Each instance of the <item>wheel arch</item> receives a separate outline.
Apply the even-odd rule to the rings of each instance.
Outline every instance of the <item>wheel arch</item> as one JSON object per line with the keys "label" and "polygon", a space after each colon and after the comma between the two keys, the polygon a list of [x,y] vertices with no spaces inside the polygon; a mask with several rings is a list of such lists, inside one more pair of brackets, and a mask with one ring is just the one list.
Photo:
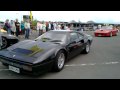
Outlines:
{"label": "wheel arch", "polygon": [[88,41],[91,46],[92,41],[91,43],[91,40],[88,40]]}
{"label": "wheel arch", "polygon": [[59,51],[63,51],[65,55],[66,60],[68,56],[68,55],[67,51],[63,48],[56,50],[55,55],[56,56]]}

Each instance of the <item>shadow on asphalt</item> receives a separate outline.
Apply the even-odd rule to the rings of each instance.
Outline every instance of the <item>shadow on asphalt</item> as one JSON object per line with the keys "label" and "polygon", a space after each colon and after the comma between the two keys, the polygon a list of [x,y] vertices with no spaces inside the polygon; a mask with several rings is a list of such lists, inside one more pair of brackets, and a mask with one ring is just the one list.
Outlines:
{"label": "shadow on asphalt", "polygon": [[11,71],[10,70],[10,75],[11,75],[13,79],[38,79],[43,77],[49,73],[50,72],[46,72],[41,74],[35,75],[23,73],[18,74]]}
{"label": "shadow on asphalt", "polygon": [[[11,72],[12,76],[16,76],[15,77],[17,76],[18,78],[25,79],[40,79],[52,73],[52,74],[56,74],[60,72],[55,72],[51,70],[47,70],[49,71],[45,71],[44,73],[38,74],[36,74],[32,75],[34,74],[22,73],[18,74],[11,71],[10,74]],[[80,54],[78,55],[77,55],[66,61],[66,65],[69,61],[70,62],[75,59],[81,56],[82,55],[86,55],[84,54]],[[64,68],[63,67],[63,69],[64,69]]]}

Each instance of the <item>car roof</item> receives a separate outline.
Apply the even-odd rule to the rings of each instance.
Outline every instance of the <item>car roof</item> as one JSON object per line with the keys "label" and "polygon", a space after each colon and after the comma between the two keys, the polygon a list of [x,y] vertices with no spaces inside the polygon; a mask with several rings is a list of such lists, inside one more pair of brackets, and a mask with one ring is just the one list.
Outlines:
{"label": "car roof", "polygon": [[52,32],[56,32],[65,33],[69,33],[76,32],[81,34],[85,34],[79,31],[73,30],[51,30]]}
{"label": "car roof", "polygon": [[74,32],[78,32],[74,30],[50,30],[53,32],[67,32],[69,33]]}

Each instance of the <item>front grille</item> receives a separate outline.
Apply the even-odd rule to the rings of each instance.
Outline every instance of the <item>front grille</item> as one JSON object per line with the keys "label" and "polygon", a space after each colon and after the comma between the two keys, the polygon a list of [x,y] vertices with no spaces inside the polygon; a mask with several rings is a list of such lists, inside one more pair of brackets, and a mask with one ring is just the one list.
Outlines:
{"label": "front grille", "polygon": [[13,64],[11,63],[18,64],[19,62],[19,65],[33,65],[30,63],[24,62],[16,59],[10,58],[3,56],[0,55],[0,59],[1,61],[9,64],[9,63]]}
{"label": "front grille", "polygon": [[22,68],[22,65],[12,62],[2,59],[0,59],[2,62],[10,65],[15,66],[21,68]]}

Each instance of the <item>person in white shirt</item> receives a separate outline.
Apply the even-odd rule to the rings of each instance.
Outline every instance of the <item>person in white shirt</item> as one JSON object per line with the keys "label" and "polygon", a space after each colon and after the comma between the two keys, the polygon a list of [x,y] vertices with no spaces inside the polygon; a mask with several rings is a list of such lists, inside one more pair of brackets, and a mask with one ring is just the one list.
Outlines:
{"label": "person in white shirt", "polygon": [[46,31],[46,25],[44,21],[42,27],[43,33],[47,32]]}
{"label": "person in white shirt", "polygon": [[42,24],[39,20],[37,23],[37,31],[39,31],[39,32],[38,36],[42,35]]}
{"label": "person in white shirt", "polygon": [[28,19],[25,23],[25,39],[29,39],[30,29],[30,24]]}
{"label": "person in white shirt", "polygon": [[51,30],[51,22],[49,21],[48,29]]}
{"label": "person in white shirt", "polygon": [[56,22],[53,23],[54,26],[54,30],[57,30],[57,26]]}
{"label": "person in white shirt", "polygon": [[16,28],[15,24],[13,20],[11,20],[10,25],[11,30],[11,34],[14,35],[16,32]]}
{"label": "person in white shirt", "polygon": [[59,22],[58,26],[58,30],[61,30],[61,24]]}

